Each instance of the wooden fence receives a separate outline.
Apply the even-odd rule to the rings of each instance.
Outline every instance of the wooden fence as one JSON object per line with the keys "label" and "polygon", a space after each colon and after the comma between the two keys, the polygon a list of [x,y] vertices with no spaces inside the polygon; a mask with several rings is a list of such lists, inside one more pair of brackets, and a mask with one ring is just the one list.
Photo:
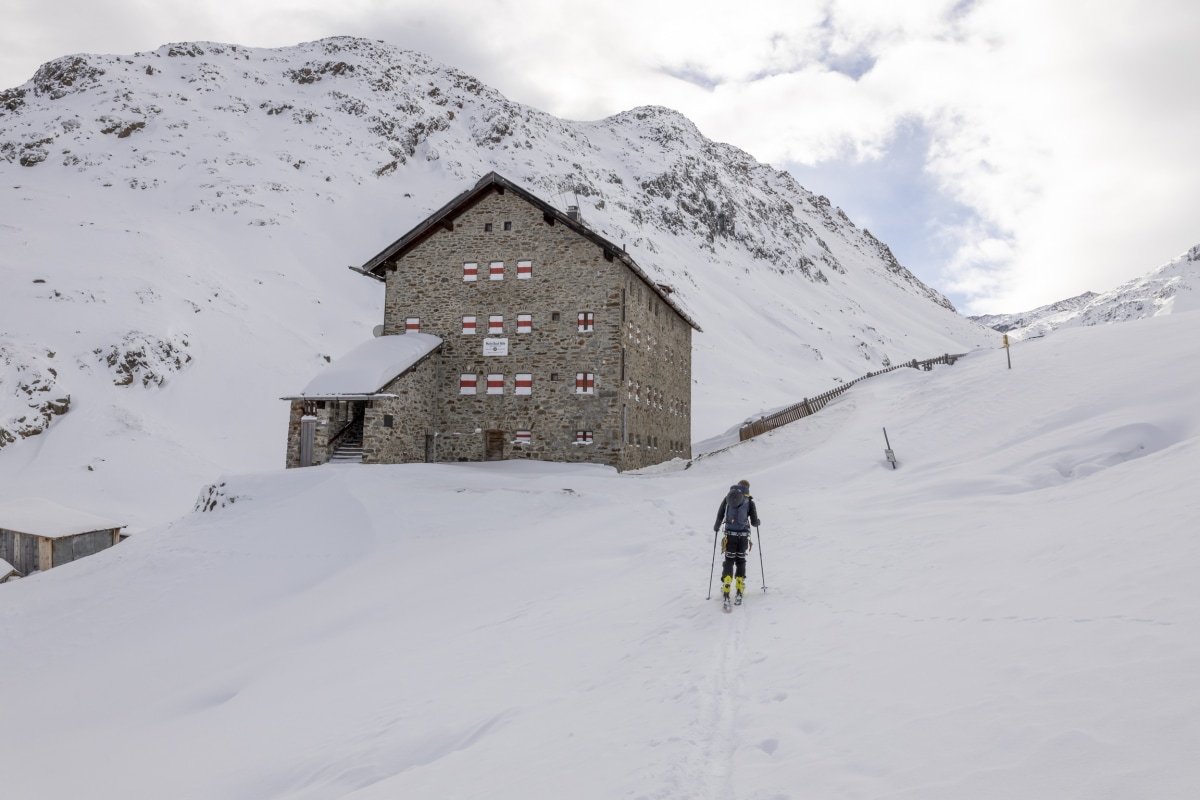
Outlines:
{"label": "wooden fence", "polygon": [[966,354],[945,354],[940,356],[922,361],[915,360],[893,365],[884,369],[866,374],[814,398],[806,398],[801,402],[744,425],[739,430],[740,442],[815,413],[827,405],[829,401],[845,392],[858,382],[904,367],[926,370],[931,370],[935,364],[954,364],[956,360]]}

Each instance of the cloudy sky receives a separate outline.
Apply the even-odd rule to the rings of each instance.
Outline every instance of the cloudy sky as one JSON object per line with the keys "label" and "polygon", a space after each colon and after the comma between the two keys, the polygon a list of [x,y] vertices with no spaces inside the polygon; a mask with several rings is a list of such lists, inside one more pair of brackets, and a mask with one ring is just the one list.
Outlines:
{"label": "cloudy sky", "polygon": [[185,5],[134,0],[6,0],[0,37],[0,89],[26,82],[42,62],[72,53],[133,53],[173,42],[203,40],[272,48],[335,35],[358,35],[417,50],[474,75],[512,99],[569,119],[596,119],[646,103],[678,109],[710,138],[739,146],[761,160],[793,172],[804,186],[827,197],[892,247],[899,260],[969,313],[1020,311],[1090,290],[1104,291],[1169,261],[1200,241],[1200,3],[1190,0],[744,0],[724,4],[670,0],[609,0],[603,4],[542,0],[196,0]]}

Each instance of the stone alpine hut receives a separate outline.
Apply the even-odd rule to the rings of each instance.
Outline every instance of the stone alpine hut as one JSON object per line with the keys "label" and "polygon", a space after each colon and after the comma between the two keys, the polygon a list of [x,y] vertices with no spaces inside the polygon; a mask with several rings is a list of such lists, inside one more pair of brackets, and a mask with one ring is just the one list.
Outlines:
{"label": "stone alpine hut", "polygon": [[574,207],[565,213],[493,171],[354,271],[384,283],[385,301],[381,335],[332,364],[291,400],[287,467],[346,460],[379,463],[475,461],[526,458],[568,462],[598,462],[623,470],[690,456],[691,334],[701,329],[673,299],[670,288],[654,281],[619,247],[585,226]]}

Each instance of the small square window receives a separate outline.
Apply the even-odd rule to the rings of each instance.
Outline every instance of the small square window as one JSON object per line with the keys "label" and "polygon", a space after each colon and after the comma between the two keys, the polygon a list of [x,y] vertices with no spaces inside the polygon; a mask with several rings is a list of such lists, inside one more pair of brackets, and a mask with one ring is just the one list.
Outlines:
{"label": "small square window", "polygon": [[510,221],[506,221],[503,223],[503,227],[505,231],[511,231],[512,229],[512,222]]}
{"label": "small square window", "polygon": [[493,228],[493,227],[492,223],[485,223],[485,224],[484,228],[485,232],[492,232]]}
{"label": "small square window", "polygon": [[550,373],[550,381],[561,381],[561,375],[558,373]]}
{"label": "small square window", "polygon": [[552,312],[551,316],[551,320],[554,321],[560,321],[560,313],[558,312]]}
{"label": "small square window", "polygon": [[393,415],[383,415],[382,425],[386,428],[392,428],[394,419]]}

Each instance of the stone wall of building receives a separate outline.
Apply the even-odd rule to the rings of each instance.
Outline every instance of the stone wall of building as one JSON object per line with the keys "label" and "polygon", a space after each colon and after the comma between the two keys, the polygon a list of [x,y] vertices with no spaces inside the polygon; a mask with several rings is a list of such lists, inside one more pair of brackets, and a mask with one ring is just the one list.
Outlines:
{"label": "stone wall of building", "polygon": [[436,398],[440,383],[440,360],[436,351],[382,389],[379,396],[372,398],[366,410],[363,435],[363,463],[378,464],[424,462],[428,452],[434,452],[432,442],[427,442],[427,437],[433,437],[436,432],[434,426]]}

